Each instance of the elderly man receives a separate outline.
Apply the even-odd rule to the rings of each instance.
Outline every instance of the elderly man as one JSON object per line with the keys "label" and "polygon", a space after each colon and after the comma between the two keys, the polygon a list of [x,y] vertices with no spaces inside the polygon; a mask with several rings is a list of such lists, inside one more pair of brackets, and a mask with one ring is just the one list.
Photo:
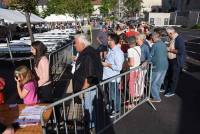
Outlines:
{"label": "elderly man", "polygon": [[[85,89],[93,85],[95,85],[99,83],[99,82],[102,78],[103,68],[101,62],[100,57],[94,48],[91,47],[89,42],[84,35],[79,35],[75,36],[75,42],[74,46],[79,55],[76,61],[75,70],[73,78],[73,88],[74,92],[77,92]],[[86,91],[83,97],[84,97],[84,104],[85,116],[87,128],[94,128],[95,126],[95,115],[91,113],[95,113],[95,110],[93,105],[94,103],[93,102],[95,98],[96,92],[96,90],[91,90],[87,92]]]}
{"label": "elderly man", "polygon": [[159,94],[160,92],[161,85],[163,82],[167,71],[168,65],[167,52],[167,48],[165,44],[165,43],[160,40],[159,35],[158,33],[153,33],[152,35],[153,43],[154,43],[151,50],[151,59],[153,66],[152,73],[151,90],[151,94],[153,98],[151,101],[154,102],[161,102],[161,99]]}
{"label": "elderly man", "polygon": [[170,97],[174,95],[175,95],[175,91],[177,86],[178,81],[180,72],[184,64],[185,60],[185,44],[181,36],[176,32],[174,28],[170,27],[166,29],[168,35],[171,40],[170,46],[168,48],[169,68],[167,72],[166,78],[164,84],[165,95],[166,97]]}
{"label": "elderly man", "polygon": [[[117,34],[116,34],[113,33],[108,35],[108,44],[110,49],[109,50],[107,55],[106,56],[105,62],[102,62],[103,66],[104,66],[103,71],[103,80],[108,79],[119,74],[122,69],[122,67],[124,60],[124,54],[121,49],[117,46],[117,44],[119,40],[119,38]],[[121,79],[116,79],[118,80],[113,80],[113,81],[109,83],[109,96],[110,96],[109,100],[111,107],[111,113],[112,113],[111,117],[113,117],[119,112],[120,108],[120,93],[118,87],[120,80]]]}
{"label": "elderly man", "polygon": [[143,63],[149,61],[150,57],[150,51],[148,46],[144,43],[145,39],[146,38],[144,34],[140,34],[136,36],[136,42],[141,48],[141,63]]}

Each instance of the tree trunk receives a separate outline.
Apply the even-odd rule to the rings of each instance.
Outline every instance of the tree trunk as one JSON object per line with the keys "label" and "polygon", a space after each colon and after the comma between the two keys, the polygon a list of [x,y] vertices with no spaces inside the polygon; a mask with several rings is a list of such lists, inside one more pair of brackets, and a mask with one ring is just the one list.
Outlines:
{"label": "tree trunk", "polygon": [[26,12],[25,13],[26,19],[28,30],[30,37],[31,42],[35,41],[34,40],[34,37],[32,32],[30,18],[30,13]]}

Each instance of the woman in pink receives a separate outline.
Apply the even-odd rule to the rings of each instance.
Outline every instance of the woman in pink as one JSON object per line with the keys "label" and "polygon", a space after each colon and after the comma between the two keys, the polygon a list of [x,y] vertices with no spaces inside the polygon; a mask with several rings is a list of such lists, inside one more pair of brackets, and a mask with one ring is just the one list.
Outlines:
{"label": "woman in pink", "polygon": [[[140,59],[141,54],[141,50],[140,46],[136,46],[136,40],[134,36],[132,36],[128,38],[128,43],[130,47],[128,50],[128,64],[130,68],[131,69],[135,68],[139,66],[141,62]],[[138,97],[138,88],[137,90],[138,84],[137,86],[138,82],[139,70],[138,69],[134,70],[130,72],[129,85],[129,94],[132,102],[135,98],[133,97]]]}
{"label": "woman in pink", "polygon": [[40,102],[45,102],[47,103],[52,102],[52,90],[53,90],[49,75],[49,61],[46,56],[47,48],[41,41],[37,41],[33,42],[31,47],[31,51],[34,57],[34,68],[36,75],[39,78],[37,79],[38,85],[38,95]]}
{"label": "woman in pink", "polygon": [[15,71],[15,80],[17,83],[17,90],[19,95],[22,100],[23,98],[24,104],[30,105],[38,103],[37,88],[37,84],[33,77],[31,70],[25,66],[22,66],[18,67]]}

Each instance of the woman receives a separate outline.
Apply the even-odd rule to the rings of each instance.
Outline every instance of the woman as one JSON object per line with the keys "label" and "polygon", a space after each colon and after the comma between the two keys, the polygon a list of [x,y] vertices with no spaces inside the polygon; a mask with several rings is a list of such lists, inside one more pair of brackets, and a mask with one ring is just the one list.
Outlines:
{"label": "woman", "polygon": [[51,83],[49,75],[49,61],[45,55],[47,51],[47,47],[41,42],[40,41],[37,41],[33,42],[31,47],[31,51],[34,56],[34,69],[36,74],[38,78],[38,97],[41,103],[42,102],[47,102],[47,103],[52,101],[52,88],[53,90]]}
{"label": "woman", "polygon": [[[136,46],[136,38],[133,36],[132,36],[128,38],[128,43],[130,47],[127,52],[128,52],[128,64],[130,68],[130,70],[137,67],[141,64],[140,58],[141,56],[141,50],[140,46]],[[138,93],[139,95],[138,86],[138,80],[137,82],[139,75],[139,71],[137,68],[136,70],[132,70],[130,73],[129,82],[129,95],[131,99],[130,102],[131,103],[133,103],[135,99],[139,96]],[[134,105],[129,104],[128,108],[132,108]]]}

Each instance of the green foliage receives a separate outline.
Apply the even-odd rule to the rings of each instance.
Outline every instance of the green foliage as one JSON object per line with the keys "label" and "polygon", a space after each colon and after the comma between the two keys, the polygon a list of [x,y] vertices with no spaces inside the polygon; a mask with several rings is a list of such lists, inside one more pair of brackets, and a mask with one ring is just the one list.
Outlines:
{"label": "green foliage", "polygon": [[36,9],[36,8],[38,1],[39,0],[10,0],[9,3],[9,7],[12,9],[16,9],[20,10],[24,12],[30,13],[34,13],[37,14],[38,13]]}
{"label": "green foliage", "polygon": [[141,0],[126,0],[124,4],[127,8],[130,14],[131,13],[132,13],[140,11],[142,7],[141,3],[144,1]]}
{"label": "green foliage", "polygon": [[190,28],[194,29],[200,29],[200,22],[199,24],[196,24]]}
{"label": "green foliage", "polygon": [[72,15],[76,18],[78,16],[84,16],[91,15],[94,10],[90,0],[49,0],[47,5],[47,9],[45,10],[43,14],[45,15],[43,16],[47,16],[51,14],[63,14],[68,13]]}
{"label": "green foliage", "polygon": [[108,16],[109,12],[114,9],[118,1],[116,0],[102,0],[101,3],[100,11],[102,15],[103,13],[103,16]]}

